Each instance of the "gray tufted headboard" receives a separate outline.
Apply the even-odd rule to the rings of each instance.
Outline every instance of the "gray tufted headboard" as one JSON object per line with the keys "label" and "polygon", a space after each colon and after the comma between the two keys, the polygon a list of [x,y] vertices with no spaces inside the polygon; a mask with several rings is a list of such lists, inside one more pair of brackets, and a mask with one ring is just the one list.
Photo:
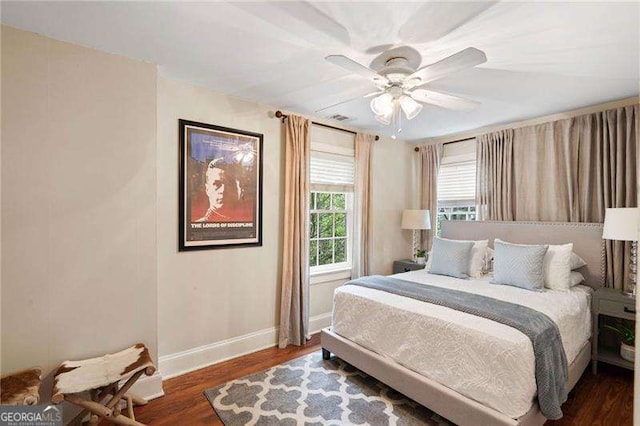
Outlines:
{"label": "gray tufted headboard", "polygon": [[508,222],[486,221],[443,221],[442,226],[442,237],[452,239],[465,239],[469,240],[490,239],[490,246],[493,246],[493,239],[497,238],[509,242],[523,244],[559,244],[574,243],[573,251],[585,260],[587,265],[579,270],[585,277],[585,284],[594,288],[603,287],[605,278],[604,241],[602,239],[602,223],[550,222]]}

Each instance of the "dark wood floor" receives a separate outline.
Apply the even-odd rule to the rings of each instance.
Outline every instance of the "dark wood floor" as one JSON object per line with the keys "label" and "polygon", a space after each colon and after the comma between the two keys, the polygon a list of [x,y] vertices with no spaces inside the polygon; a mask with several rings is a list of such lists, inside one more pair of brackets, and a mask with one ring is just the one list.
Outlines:
{"label": "dark wood floor", "polygon": [[[164,382],[165,396],[152,401],[148,405],[136,408],[136,419],[142,422],[153,425],[221,425],[221,422],[204,396],[203,391],[243,376],[257,372],[320,349],[319,335],[315,335],[304,347],[289,347],[282,350],[271,348],[202,369]],[[564,418],[559,421],[549,421],[546,425],[632,425],[633,375],[631,371],[601,364],[598,375],[594,377],[589,367],[570,395],[568,400],[563,406]]]}

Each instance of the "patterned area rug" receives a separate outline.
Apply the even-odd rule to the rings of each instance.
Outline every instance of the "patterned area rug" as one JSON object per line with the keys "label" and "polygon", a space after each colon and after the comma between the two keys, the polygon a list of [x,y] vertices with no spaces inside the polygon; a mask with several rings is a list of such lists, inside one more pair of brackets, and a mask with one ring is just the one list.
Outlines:
{"label": "patterned area rug", "polygon": [[334,356],[328,361],[322,360],[321,352],[316,352],[261,372],[232,381],[222,386],[205,391],[205,395],[226,426],[246,425],[343,425],[347,424],[386,425],[452,425],[448,421]]}

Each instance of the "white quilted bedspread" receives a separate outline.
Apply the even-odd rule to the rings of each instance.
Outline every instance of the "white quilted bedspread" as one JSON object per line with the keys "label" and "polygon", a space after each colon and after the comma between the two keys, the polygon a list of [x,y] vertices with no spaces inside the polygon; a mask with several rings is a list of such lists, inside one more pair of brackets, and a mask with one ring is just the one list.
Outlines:
{"label": "white quilted bedspread", "polygon": [[[341,286],[334,293],[333,330],[338,334],[485,405],[514,418],[520,417],[530,409],[536,394],[533,348],[531,342],[525,335],[513,328],[490,320],[447,308],[380,291],[357,286]],[[573,287],[570,292],[552,291],[534,292],[509,286],[490,284],[490,277],[468,280],[429,274],[423,270],[394,275],[400,279],[475,293],[533,308],[547,315],[558,324],[568,361],[572,362],[591,336],[590,298],[592,290],[584,286]]]}

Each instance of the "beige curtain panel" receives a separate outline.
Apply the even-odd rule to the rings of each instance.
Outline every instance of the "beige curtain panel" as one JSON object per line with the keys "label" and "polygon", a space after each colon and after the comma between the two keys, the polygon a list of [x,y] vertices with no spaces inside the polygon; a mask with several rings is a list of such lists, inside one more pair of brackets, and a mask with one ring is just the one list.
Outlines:
{"label": "beige curtain panel", "polygon": [[431,230],[422,232],[422,247],[428,250],[430,250],[436,229],[437,213],[438,207],[437,184],[438,175],[443,148],[441,144],[423,146],[419,148],[420,160],[421,184],[421,208],[430,210]]}
{"label": "beige curtain panel", "polygon": [[371,274],[371,268],[373,251],[372,240],[373,225],[372,220],[372,196],[373,176],[372,161],[375,136],[358,132],[355,139],[355,180],[354,203],[354,232],[352,256],[352,279]]}
{"label": "beige curtain panel", "polygon": [[[638,134],[639,106],[634,105],[513,130],[513,144],[511,172],[513,220],[532,221],[604,222],[605,208],[620,207],[637,207],[638,171],[636,160],[639,148]],[[497,161],[487,168],[481,164],[481,155],[491,157],[491,150],[499,151],[500,134],[479,138],[478,201],[486,205],[488,212],[487,219],[505,220],[491,214],[496,208],[489,203],[494,197],[485,195],[489,190],[499,194],[501,180],[494,180],[490,170],[495,170]],[[607,285],[620,289],[629,282],[629,263],[630,243],[606,241]],[[499,161],[506,167],[509,161],[506,157]],[[481,191],[481,180],[488,188]],[[508,203],[503,200],[502,207]],[[502,152],[508,158],[508,152]]]}
{"label": "beige curtain panel", "polygon": [[310,121],[302,117],[289,115],[285,122],[285,197],[284,236],[282,262],[280,319],[279,337],[278,346],[283,348],[290,344],[302,345],[308,337],[309,311],[309,228],[308,230],[310,180],[309,175],[310,147]]}
{"label": "beige curtain panel", "polygon": [[478,215],[480,220],[514,221],[513,176],[513,129],[508,129],[503,131],[482,135],[477,138],[477,190],[476,194],[479,206]]}

